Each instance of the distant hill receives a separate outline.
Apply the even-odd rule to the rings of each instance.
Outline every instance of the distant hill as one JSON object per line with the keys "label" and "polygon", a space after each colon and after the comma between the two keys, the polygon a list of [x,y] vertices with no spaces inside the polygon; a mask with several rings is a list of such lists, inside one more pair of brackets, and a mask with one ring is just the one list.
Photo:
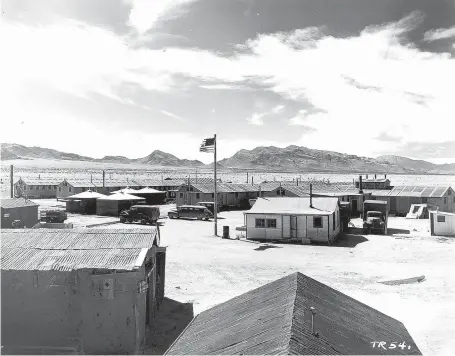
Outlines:
{"label": "distant hill", "polygon": [[[329,151],[311,149],[292,145],[285,148],[271,147],[258,147],[252,150],[240,150],[231,157],[219,161],[217,167],[221,169],[240,169],[285,171],[316,172],[338,172],[342,173],[363,172],[393,173],[440,174],[455,174],[455,164],[435,164],[421,160],[415,160],[398,156],[381,156],[377,158],[370,158]],[[173,155],[159,150],[156,150],[144,158],[132,159],[122,156],[106,156],[101,159],[96,159],[71,153],[66,153],[51,149],[36,147],[29,147],[13,144],[1,144],[1,160],[38,159],[97,162],[101,163],[145,165],[170,167],[213,168],[213,163],[206,165],[197,160],[180,159]]]}
{"label": "distant hill", "polygon": [[273,169],[287,171],[317,171],[340,172],[374,172],[397,173],[438,173],[455,174],[455,164],[436,165],[429,162],[413,160],[408,158],[396,156],[382,156],[377,159],[352,155],[329,151],[317,150],[293,145],[285,148],[271,147],[258,147],[252,150],[241,150],[229,158],[218,161],[221,165],[228,168],[247,169],[265,169],[269,170]]}

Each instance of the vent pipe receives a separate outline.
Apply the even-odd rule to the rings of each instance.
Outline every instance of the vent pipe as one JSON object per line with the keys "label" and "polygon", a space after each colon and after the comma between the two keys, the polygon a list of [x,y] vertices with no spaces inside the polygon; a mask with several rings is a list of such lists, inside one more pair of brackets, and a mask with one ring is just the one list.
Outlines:
{"label": "vent pipe", "polygon": [[385,174],[384,177],[384,179],[387,179],[387,174]]}
{"label": "vent pipe", "polygon": [[368,174],[366,174],[366,179],[368,179]]}
{"label": "vent pipe", "polygon": [[375,179],[377,179],[377,175],[375,173],[374,178]]}
{"label": "vent pipe", "polygon": [[10,180],[11,198],[15,197],[14,196],[14,186],[13,179],[14,179],[13,177],[14,173],[13,175],[14,168],[12,164],[10,167]]}
{"label": "vent pipe", "polygon": [[299,184],[299,179],[297,177],[296,182],[297,187]]}
{"label": "vent pipe", "polygon": [[105,172],[103,169],[102,175],[102,179],[103,181],[102,180],[103,186],[104,189],[105,187]]}
{"label": "vent pipe", "polygon": [[246,181],[248,184],[249,180],[249,174],[247,170],[246,175]]}
{"label": "vent pipe", "polygon": [[251,185],[254,185],[254,176],[252,176],[251,179]]}
{"label": "vent pipe", "polygon": [[312,315],[311,323],[312,327],[312,335],[317,336],[319,335],[317,334],[319,333],[315,332],[315,324],[314,326],[315,316],[316,312],[314,307],[310,307],[310,308]]}
{"label": "vent pipe", "polygon": [[362,186],[362,177],[360,174],[359,179],[359,193],[363,194],[361,193],[363,193]]}
{"label": "vent pipe", "polygon": [[312,190],[312,185],[310,182],[310,205],[311,209],[313,207],[312,200],[313,195]]}
{"label": "vent pipe", "polygon": [[282,186],[280,181],[279,187],[280,193],[280,197],[282,197]]}

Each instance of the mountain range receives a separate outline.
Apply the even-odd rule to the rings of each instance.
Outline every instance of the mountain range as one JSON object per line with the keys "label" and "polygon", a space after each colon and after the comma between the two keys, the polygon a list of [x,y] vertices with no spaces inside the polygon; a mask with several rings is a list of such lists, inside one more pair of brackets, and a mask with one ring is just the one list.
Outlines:
{"label": "mountain range", "polygon": [[[434,174],[455,174],[455,164],[435,164],[421,160],[415,160],[399,156],[382,156],[375,158],[364,157],[329,151],[311,149],[292,145],[284,148],[273,147],[260,147],[250,150],[240,150],[231,157],[219,161],[217,167],[229,169],[255,170],[293,172],[297,171],[314,172],[338,172],[343,173],[360,172]],[[50,160],[84,161],[89,162],[132,164],[172,167],[205,168],[213,167],[213,163],[208,165],[196,160],[180,159],[173,155],[159,150],[155,150],[147,156],[141,158],[133,159],[122,156],[107,156],[97,159],[72,153],[66,153],[51,149],[36,147],[30,147],[14,144],[1,144],[1,160],[41,159]]]}

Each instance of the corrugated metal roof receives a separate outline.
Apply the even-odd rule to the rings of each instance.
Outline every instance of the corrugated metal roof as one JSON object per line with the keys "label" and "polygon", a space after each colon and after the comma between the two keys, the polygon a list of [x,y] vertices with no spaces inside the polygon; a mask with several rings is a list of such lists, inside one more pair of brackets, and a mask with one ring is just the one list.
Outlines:
{"label": "corrugated metal roof", "polygon": [[6,199],[1,199],[0,202],[0,206],[4,209],[9,209],[22,207],[29,206],[37,206],[39,205],[30,200],[23,198],[10,198]]}
{"label": "corrugated metal roof", "polygon": [[150,249],[154,244],[157,234],[156,228],[146,229],[117,230],[105,229],[67,229],[63,230],[55,229],[22,229],[2,231],[1,238],[2,251],[1,258],[1,269],[26,270],[69,270],[89,268],[132,270],[139,259],[146,256],[141,251]]}
{"label": "corrugated metal roof", "polygon": [[153,242],[156,236],[157,232],[156,228],[151,227],[148,229],[119,229],[117,230],[109,229],[15,229],[2,231],[0,239],[2,248],[13,248],[59,250],[74,249],[103,249],[120,248],[124,249],[137,248],[149,248],[153,246]]}
{"label": "corrugated metal roof", "polygon": [[[383,354],[384,349],[372,347],[371,341],[404,341],[411,347],[388,349],[387,354],[421,355],[419,349],[402,323],[344,294],[300,273],[294,273],[239,296],[203,312],[196,317],[164,355],[276,355],[280,354],[301,355],[329,355],[333,354],[352,355],[362,355]],[[312,318],[311,307],[315,307],[315,330],[318,336],[312,334]]]}
{"label": "corrugated metal roof", "polygon": [[389,190],[369,190],[372,194],[372,196],[378,196],[401,197],[443,197],[447,191],[451,187],[447,186],[395,186]]}
{"label": "corrugated metal roof", "polygon": [[62,179],[55,178],[49,177],[44,177],[42,178],[20,178],[16,183],[16,184],[20,181],[21,181],[27,185],[35,185],[39,186],[46,185],[58,185],[64,180]]}
{"label": "corrugated metal roof", "polygon": [[33,249],[11,248],[2,248],[2,252],[1,261],[3,270],[50,270],[67,271],[90,268],[105,269],[130,270],[135,269],[135,265],[141,253],[142,249],[138,248],[132,249],[108,249],[101,252],[97,250],[47,250]]}
{"label": "corrugated metal roof", "polygon": [[[225,183],[217,183],[217,192],[220,193],[253,192],[259,192],[260,189],[258,185],[245,184]],[[190,184],[193,188],[203,193],[214,193],[214,184]]]}
{"label": "corrugated metal roof", "polygon": [[280,197],[278,198],[258,198],[252,208],[244,214],[293,214],[316,215],[327,215],[331,214],[335,211],[338,204],[338,198],[324,197],[312,198],[313,207],[310,207],[310,198],[300,197]]}

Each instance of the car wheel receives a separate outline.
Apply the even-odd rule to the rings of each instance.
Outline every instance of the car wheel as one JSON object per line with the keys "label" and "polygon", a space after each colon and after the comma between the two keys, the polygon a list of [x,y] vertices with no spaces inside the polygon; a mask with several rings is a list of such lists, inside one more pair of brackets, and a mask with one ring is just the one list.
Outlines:
{"label": "car wheel", "polygon": [[124,217],[120,217],[120,221],[121,223],[125,223],[125,218]]}
{"label": "car wheel", "polygon": [[144,219],[141,219],[141,224],[144,225],[148,222]]}

